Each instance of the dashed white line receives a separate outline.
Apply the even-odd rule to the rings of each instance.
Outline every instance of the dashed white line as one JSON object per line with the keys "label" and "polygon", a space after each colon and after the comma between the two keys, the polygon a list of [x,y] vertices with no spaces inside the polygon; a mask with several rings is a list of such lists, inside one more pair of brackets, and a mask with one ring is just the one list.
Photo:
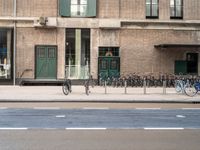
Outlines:
{"label": "dashed white line", "polygon": [[48,110],[57,110],[62,108],[59,107],[35,107],[32,109],[36,109],[43,110],[41,109]]}
{"label": "dashed white line", "polygon": [[28,128],[0,128],[0,130],[28,130]]}
{"label": "dashed white line", "polygon": [[141,110],[160,110],[162,108],[136,108],[134,109]]}
{"label": "dashed white line", "polygon": [[81,109],[88,110],[108,110],[110,108],[106,107],[84,107]]}
{"label": "dashed white line", "polygon": [[165,127],[167,128],[144,128],[144,130],[184,130],[184,128],[171,128]]}
{"label": "dashed white line", "polygon": [[56,118],[65,118],[67,116],[65,115],[57,115]]}
{"label": "dashed white line", "polygon": [[67,130],[107,130],[107,128],[64,128]]}
{"label": "dashed white line", "polygon": [[182,108],[182,110],[200,110],[200,108]]}
{"label": "dashed white line", "polygon": [[176,115],[177,118],[185,118],[185,116],[181,115]]}

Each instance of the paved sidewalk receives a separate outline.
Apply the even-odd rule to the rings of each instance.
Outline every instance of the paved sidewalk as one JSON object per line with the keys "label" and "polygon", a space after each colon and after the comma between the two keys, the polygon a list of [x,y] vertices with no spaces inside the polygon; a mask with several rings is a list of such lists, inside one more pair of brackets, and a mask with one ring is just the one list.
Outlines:
{"label": "paved sidewalk", "polygon": [[0,102],[7,102],[11,101],[22,102],[34,102],[32,101],[39,102],[45,101],[52,102],[88,102],[172,102],[183,103],[200,102],[200,95],[197,95],[193,97],[189,97],[183,94],[177,94],[174,89],[175,88],[167,88],[166,90],[166,94],[163,94],[163,88],[147,88],[146,90],[147,94],[144,94],[144,89],[142,88],[127,88],[127,94],[125,94],[125,89],[123,88],[116,88],[108,87],[107,90],[107,94],[105,94],[105,89],[106,88],[97,86],[93,88],[90,88],[91,93],[88,97],[85,93],[85,90],[83,86],[72,86],[72,91],[73,92],[68,95],[67,96],[62,93],[62,87],[60,86],[0,86]]}

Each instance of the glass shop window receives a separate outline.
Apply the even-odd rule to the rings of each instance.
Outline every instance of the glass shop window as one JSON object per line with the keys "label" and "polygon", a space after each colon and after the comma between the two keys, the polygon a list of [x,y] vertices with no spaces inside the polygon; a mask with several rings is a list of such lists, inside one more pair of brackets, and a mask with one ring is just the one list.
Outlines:
{"label": "glass shop window", "polygon": [[12,38],[11,33],[12,33],[10,29],[0,29],[0,79],[10,79],[11,77],[11,42],[12,44],[11,40],[11,36]]}

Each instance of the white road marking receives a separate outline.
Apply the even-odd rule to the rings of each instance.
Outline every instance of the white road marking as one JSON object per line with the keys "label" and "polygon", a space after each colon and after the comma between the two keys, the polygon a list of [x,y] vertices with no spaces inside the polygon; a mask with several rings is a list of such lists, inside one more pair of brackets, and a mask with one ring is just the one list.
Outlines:
{"label": "white road marking", "polygon": [[67,116],[65,115],[57,115],[56,118],[65,118]]}
{"label": "white road marking", "polygon": [[184,130],[184,128],[172,128],[168,127],[170,128],[167,127],[165,128],[144,128],[144,130]]}
{"label": "white road marking", "polygon": [[64,128],[67,130],[107,130],[107,128]]}
{"label": "white road marking", "polygon": [[58,130],[58,128],[41,128],[44,130]]}
{"label": "white road marking", "polygon": [[134,109],[141,110],[160,110],[162,108],[136,108]]}
{"label": "white road marking", "polygon": [[59,107],[34,107],[34,109],[35,109],[44,110],[42,109],[47,110],[57,110],[62,108]]}
{"label": "white road marking", "polygon": [[108,110],[110,108],[106,107],[84,107],[81,109],[90,110]]}
{"label": "white road marking", "polygon": [[177,118],[185,118],[185,116],[181,115],[176,115]]}
{"label": "white road marking", "polygon": [[0,130],[28,130],[28,128],[0,128]]}
{"label": "white road marking", "polygon": [[181,108],[184,110],[200,110],[200,108]]}

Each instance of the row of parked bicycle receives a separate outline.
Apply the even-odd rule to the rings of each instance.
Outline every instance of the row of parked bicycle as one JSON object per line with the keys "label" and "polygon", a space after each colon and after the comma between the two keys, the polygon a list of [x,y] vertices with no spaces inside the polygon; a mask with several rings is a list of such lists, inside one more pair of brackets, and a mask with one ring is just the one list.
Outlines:
{"label": "row of parked bicycle", "polygon": [[150,87],[159,87],[163,86],[168,87],[175,87],[175,91],[176,89],[177,93],[181,93],[185,94],[189,96],[193,96],[197,94],[200,89],[200,78],[199,76],[191,75],[183,75],[163,74],[155,75],[151,74],[145,75],[141,75],[134,73],[131,74],[118,76],[107,77],[100,74],[99,76],[99,80],[98,82],[100,86],[105,86],[120,87],[125,87],[123,86],[132,87],[141,87],[145,86]]}
{"label": "row of parked bicycle", "polygon": [[128,87],[142,87],[144,84],[145,81],[147,87],[156,87],[163,86],[163,82],[166,81],[166,87],[174,87],[175,85],[175,81],[177,80],[181,80],[185,81],[189,80],[193,85],[195,82],[200,80],[200,77],[196,76],[186,75],[176,75],[168,74],[152,75],[154,74],[146,75],[142,75],[134,73],[126,75],[117,75],[110,77],[100,74],[99,77],[99,84],[100,86],[104,86],[106,80],[106,84],[109,86],[117,87],[121,87],[125,86],[125,82],[126,83]]}
{"label": "row of parked bicycle", "polygon": [[[141,75],[137,74],[132,74],[117,76],[107,77],[99,75],[101,76],[99,76],[98,84],[101,86],[124,87],[124,86],[129,87],[145,87],[143,86],[150,87],[157,87],[161,86],[168,87],[175,87],[176,92],[185,94],[189,96],[193,96],[197,94],[200,89],[200,78],[199,76],[185,75],[169,75],[165,74],[165,75],[162,74],[158,76],[148,75]],[[89,86],[95,87],[94,86],[96,83],[92,76],[90,74],[89,79],[85,80],[84,85],[86,94],[89,95]],[[71,80],[67,79],[66,79],[63,84],[63,93],[66,95],[73,91],[71,89],[72,83],[71,85]]]}

